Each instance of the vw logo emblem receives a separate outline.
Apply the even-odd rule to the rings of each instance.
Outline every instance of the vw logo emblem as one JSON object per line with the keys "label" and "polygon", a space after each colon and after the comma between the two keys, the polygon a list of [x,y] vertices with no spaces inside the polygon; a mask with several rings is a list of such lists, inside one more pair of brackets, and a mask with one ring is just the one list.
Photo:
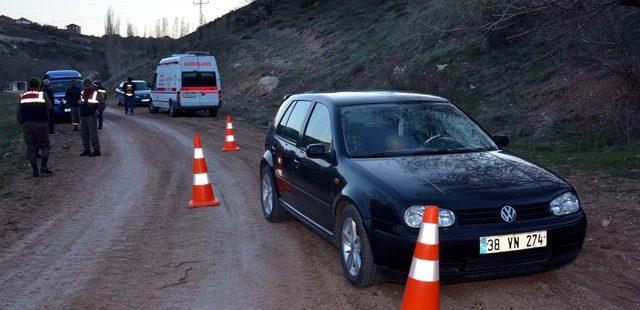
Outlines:
{"label": "vw logo emblem", "polygon": [[503,206],[500,212],[500,214],[503,220],[510,223],[516,220],[516,212],[514,208],[510,206]]}

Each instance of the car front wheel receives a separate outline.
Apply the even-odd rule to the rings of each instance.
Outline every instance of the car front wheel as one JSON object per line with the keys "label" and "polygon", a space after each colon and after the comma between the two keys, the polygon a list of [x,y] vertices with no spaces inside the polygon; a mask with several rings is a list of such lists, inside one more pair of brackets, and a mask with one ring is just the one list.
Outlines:
{"label": "car front wheel", "polygon": [[340,254],[343,270],[350,283],[357,287],[362,288],[372,286],[380,283],[382,279],[376,265],[373,260],[373,253],[364,227],[362,218],[354,205],[347,205],[342,211],[339,223],[339,238]]}
{"label": "car front wheel", "polygon": [[286,210],[281,206],[277,197],[277,193],[274,180],[271,174],[269,166],[265,166],[262,170],[261,175],[261,201],[263,214],[266,219],[270,222],[279,222],[285,220],[287,216]]}
{"label": "car front wheel", "polygon": [[153,103],[154,102],[150,102],[148,106],[148,109],[151,114],[153,114],[158,113],[159,109],[160,108],[155,107]]}

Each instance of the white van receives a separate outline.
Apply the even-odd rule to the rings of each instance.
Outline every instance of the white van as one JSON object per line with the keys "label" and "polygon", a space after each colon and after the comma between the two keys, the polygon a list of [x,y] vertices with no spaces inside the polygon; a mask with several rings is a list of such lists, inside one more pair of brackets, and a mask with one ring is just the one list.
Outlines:
{"label": "white van", "polygon": [[221,105],[221,88],[220,77],[215,57],[206,52],[188,52],[184,54],[176,54],[161,60],[157,67],[154,88],[151,92],[152,101],[149,106],[150,113],[157,113],[160,108],[168,109],[171,116],[175,117],[179,111],[190,110],[207,110],[210,116],[216,116]]}

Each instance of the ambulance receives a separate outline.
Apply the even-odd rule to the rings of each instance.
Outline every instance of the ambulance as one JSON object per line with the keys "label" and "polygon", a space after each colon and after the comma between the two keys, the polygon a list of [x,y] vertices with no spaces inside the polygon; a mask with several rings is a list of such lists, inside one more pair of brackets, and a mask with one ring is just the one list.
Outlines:
{"label": "ambulance", "polygon": [[157,113],[161,108],[169,110],[170,116],[175,117],[181,111],[193,111],[204,110],[208,112],[210,116],[216,116],[221,106],[221,84],[216,59],[207,52],[188,52],[184,54],[175,54],[161,60],[157,67],[154,88],[151,92],[151,102],[148,109],[152,113]]}

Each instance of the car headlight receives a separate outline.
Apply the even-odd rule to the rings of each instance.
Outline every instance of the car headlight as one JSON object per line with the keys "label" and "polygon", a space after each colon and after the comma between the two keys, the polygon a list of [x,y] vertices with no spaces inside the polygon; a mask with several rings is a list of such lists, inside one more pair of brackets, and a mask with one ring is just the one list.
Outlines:
{"label": "car headlight", "polygon": [[567,192],[553,199],[550,204],[550,209],[553,214],[557,216],[565,215],[577,212],[580,208],[579,202],[577,196],[571,192]]}
{"label": "car headlight", "polygon": [[[426,206],[411,206],[405,210],[404,217],[405,223],[409,226],[415,228],[420,228],[423,220],[424,213]],[[447,227],[452,226],[455,222],[456,218],[454,212],[447,209],[439,208],[439,219],[438,223],[440,227]]]}

